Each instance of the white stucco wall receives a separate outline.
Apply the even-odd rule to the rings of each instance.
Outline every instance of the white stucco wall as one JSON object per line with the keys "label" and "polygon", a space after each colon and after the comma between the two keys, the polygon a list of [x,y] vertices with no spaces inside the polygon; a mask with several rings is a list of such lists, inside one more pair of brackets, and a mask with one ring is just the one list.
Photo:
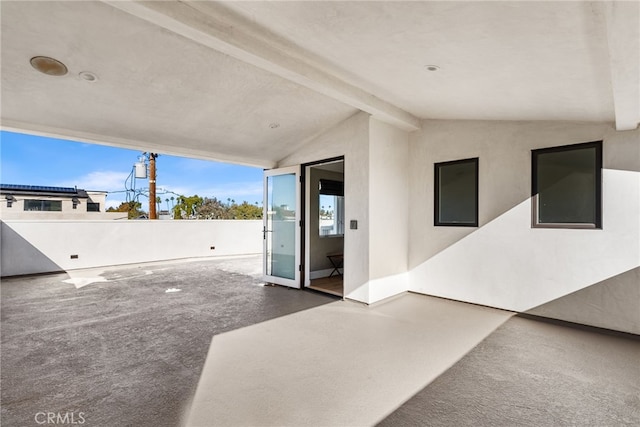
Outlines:
{"label": "white stucco wall", "polygon": [[[422,130],[411,135],[410,152],[411,193],[409,261],[410,271],[410,290],[443,297],[517,311],[525,311],[598,283],[638,267],[640,260],[640,162],[638,147],[640,143],[640,131],[617,132],[609,124],[596,124],[548,122],[492,122],[426,121]],[[531,229],[531,149],[573,144],[604,139],[603,162],[603,230]],[[439,162],[479,156],[479,228],[437,227],[433,226],[433,164]],[[625,301],[624,296],[614,295],[622,303],[615,312],[603,311],[579,321],[595,326],[610,327],[606,317],[621,316],[629,319],[617,324],[635,324],[635,330],[640,331],[639,301]],[[565,317],[561,311],[553,312],[546,311],[544,315],[561,319]],[[598,294],[600,298],[609,299],[612,295]]]}
{"label": "white stucco wall", "polygon": [[527,311],[526,313],[538,316],[548,317],[565,321],[632,333],[640,335],[640,268],[636,268],[596,284]]}
{"label": "white stucco wall", "polygon": [[[408,164],[409,152],[408,133],[372,118],[364,113],[359,113],[328,132],[311,141],[295,154],[279,162],[280,167],[316,161],[339,156],[345,156],[345,187],[344,294],[346,298],[368,303],[372,303],[407,290],[408,284],[407,266],[409,242],[407,225],[409,205],[409,175]],[[358,230],[349,229],[350,220],[358,220]]]}
{"label": "white stucco wall", "polygon": [[370,245],[369,256],[370,267],[369,298],[367,302],[372,303],[404,291],[408,290],[408,274],[407,276],[409,241],[408,237],[409,201],[409,137],[407,132],[372,118],[370,122],[370,157],[369,161],[370,175],[369,193],[370,227]]}
{"label": "white stucco wall", "polygon": [[[38,273],[183,258],[253,254],[262,253],[262,220],[231,221],[227,220],[187,221],[65,221],[55,220],[49,221],[3,220],[1,224],[0,261],[0,275],[7,276]],[[71,255],[78,255],[78,259],[70,259]]]}
{"label": "white stucco wall", "polygon": [[[409,134],[360,114],[304,146],[302,151],[284,161],[282,165],[297,164],[345,154],[345,182],[347,219],[359,219],[359,231],[348,230],[345,239],[345,297],[371,303],[407,290],[521,312],[529,312],[553,318],[640,334],[640,316],[638,312],[640,288],[635,272],[640,263],[640,130],[617,132],[611,124],[567,122],[424,121],[422,130]],[[531,150],[586,142],[603,140],[603,230],[531,229]],[[479,157],[479,227],[434,227],[434,163]],[[364,229],[362,218],[369,219]]]}
{"label": "white stucco wall", "polygon": [[[335,157],[344,156],[345,203],[344,270],[344,294],[350,298],[360,301],[368,301],[368,290],[365,286],[369,279],[369,192],[369,115],[361,112],[342,122],[332,129],[303,145],[292,155],[283,159],[278,163],[278,167],[298,165]],[[349,228],[349,220],[358,220],[358,230],[353,230]]]}

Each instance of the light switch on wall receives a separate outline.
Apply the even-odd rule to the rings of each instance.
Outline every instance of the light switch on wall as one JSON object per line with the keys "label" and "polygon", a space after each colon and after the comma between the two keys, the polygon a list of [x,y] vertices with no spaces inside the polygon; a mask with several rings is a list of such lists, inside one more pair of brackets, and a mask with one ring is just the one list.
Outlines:
{"label": "light switch on wall", "polygon": [[356,230],[358,227],[357,220],[350,220],[350,229]]}

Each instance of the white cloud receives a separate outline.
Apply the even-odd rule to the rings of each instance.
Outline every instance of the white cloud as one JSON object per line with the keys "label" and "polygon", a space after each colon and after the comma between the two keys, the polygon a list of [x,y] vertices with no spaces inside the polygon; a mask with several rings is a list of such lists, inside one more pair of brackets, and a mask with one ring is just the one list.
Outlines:
{"label": "white cloud", "polygon": [[[116,198],[111,199],[111,195],[107,195],[105,206],[105,210],[111,207],[116,208],[120,206],[121,204],[125,202],[124,198],[120,198],[116,199]],[[122,195],[117,195],[120,196]]]}
{"label": "white cloud", "polygon": [[126,172],[116,171],[95,171],[87,174],[76,179],[57,183],[56,185],[68,187],[76,187],[87,190],[102,191],[125,191],[125,181],[130,174]]}
{"label": "white cloud", "polygon": [[117,208],[121,203],[126,201],[125,188],[125,181],[128,177],[130,173],[118,171],[94,171],[74,179],[67,180],[53,184],[57,186],[75,187],[91,191],[98,191],[115,192],[107,195],[106,204],[105,208],[113,207]]}
{"label": "white cloud", "polygon": [[248,182],[250,183],[229,183],[225,184],[215,187],[207,188],[206,191],[212,195],[217,197],[216,194],[229,194],[239,196],[262,196],[263,190],[262,183]]}

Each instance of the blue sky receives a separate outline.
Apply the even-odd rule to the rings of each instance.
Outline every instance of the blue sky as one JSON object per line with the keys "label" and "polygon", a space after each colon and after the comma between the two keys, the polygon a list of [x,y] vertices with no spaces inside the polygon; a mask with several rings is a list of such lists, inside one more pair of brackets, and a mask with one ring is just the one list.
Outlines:
{"label": "blue sky", "polygon": [[[75,187],[90,190],[108,191],[107,206],[117,206],[126,199],[125,191],[125,181],[142,152],[138,151],[2,131],[0,135],[0,181],[4,184],[14,184]],[[216,197],[224,201],[230,198],[237,202],[262,203],[262,169],[258,168],[160,154],[157,160],[157,181],[158,195],[164,200],[174,194],[161,194],[163,189],[187,196]],[[148,179],[137,179],[136,189],[148,188]],[[144,210],[148,210],[148,199],[143,196],[139,198]],[[161,209],[167,209],[164,202]]]}

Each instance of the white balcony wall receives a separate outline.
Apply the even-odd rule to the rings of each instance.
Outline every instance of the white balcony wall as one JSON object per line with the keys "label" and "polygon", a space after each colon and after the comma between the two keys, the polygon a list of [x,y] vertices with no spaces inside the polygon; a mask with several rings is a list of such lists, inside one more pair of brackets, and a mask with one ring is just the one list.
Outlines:
{"label": "white balcony wall", "polygon": [[17,220],[1,220],[0,275],[4,276],[44,273],[58,271],[185,258],[257,254],[262,252],[262,220],[151,221],[147,220],[116,221]]}

